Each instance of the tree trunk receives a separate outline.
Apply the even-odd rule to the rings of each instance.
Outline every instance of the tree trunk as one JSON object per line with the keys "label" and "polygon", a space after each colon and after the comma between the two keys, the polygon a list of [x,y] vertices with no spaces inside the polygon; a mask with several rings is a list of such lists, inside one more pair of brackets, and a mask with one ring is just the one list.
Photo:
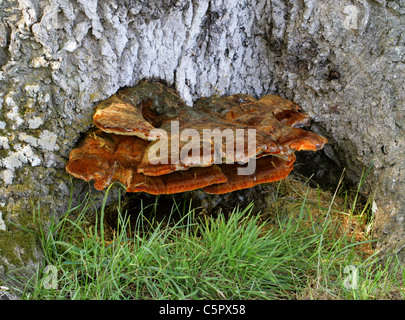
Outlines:
{"label": "tree trunk", "polygon": [[[329,142],[324,151],[329,160],[346,170],[347,179],[358,181],[363,169],[373,164],[365,191],[376,193],[376,211],[375,222],[383,252],[401,251],[404,246],[405,191],[404,62],[404,1],[384,0],[340,1],[322,0],[233,0],[196,1],[192,0],[141,0],[137,1],[99,0],[9,0],[0,2],[0,163],[0,280],[5,278],[5,272],[24,265],[30,274],[41,257],[41,252],[31,235],[18,229],[13,223],[31,226],[33,211],[31,203],[41,202],[44,222],[48,220],[52,212],[61,213],[66,209],[70,193],[70,179],[64,169],[69,153],[83,132],[90,128],[94,104],[114,94],[120,87],[136,85],[142,78],[158,78],[174,86],[189,106],[199,97],[220,94],[246,93],[257,97],[274,92],[296,102],[315,120],[311,129],[328,137]],[[340,175],[334,169],[305,156],[319,166],[312,170],[308,163],[300,164],[324,179]],[[86,184],[74,179],[74,194],[79,196],[86,190]]]}

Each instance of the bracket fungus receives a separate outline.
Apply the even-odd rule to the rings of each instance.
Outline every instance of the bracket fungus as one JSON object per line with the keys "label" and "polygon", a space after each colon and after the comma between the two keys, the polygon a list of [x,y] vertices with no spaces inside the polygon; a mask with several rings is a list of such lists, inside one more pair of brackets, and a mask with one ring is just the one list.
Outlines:
{"label": "bracket fungus", "polygon": [[[292,171],[295,158],[295,151],[308,150],[314,151],[322,149],[327,140],[319,135],[302,129],[310,120],[297,104],[275,95],[267,95],[257,100],[246,94],[237,94],[225,97],[215,96],[199,99],[192,108],[187,106],[175,91],[158,82],[143,81],[136,87],[123,89],[97,106],[93,119],[95,126],[71,152],[66,167],[67,172],[76,177],[88,181],[94,180],[95,189],[102,190],[114,181],[120,182],[126,187],[128,192],[146,192],[152,194],[171,194],[197,189],[201,189],[208,193],[220,194],[251,187],[263,183],[277,181],[286,177]],[[250,167],[254,170],[246,171]]]}

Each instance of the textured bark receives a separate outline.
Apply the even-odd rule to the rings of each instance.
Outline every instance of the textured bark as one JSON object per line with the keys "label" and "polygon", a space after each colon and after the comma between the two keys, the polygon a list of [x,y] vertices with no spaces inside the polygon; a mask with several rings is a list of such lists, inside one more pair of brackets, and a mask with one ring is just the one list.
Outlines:
{"label": "textured bark", "polygon": [[[40,258],[40,251],[30,237],[10,223],[30,225],[32,218],[31,200],[40,200],[46,211],[60,213],[66,208],[70,190],[69,178],[64,169],[70,151],[75,145],[81,134],[90,128],[94,104],[115,93],[121,87],[136,85],[142,78],[159,78],[174,86],[189,106],[199,97],[220,94],[246,93],[257,98],[265,94],[277,93],[299,104],[315,121],[312,129],[326,136],[330,141],[325,150],[326,156],[340,167],[347,167],[347,178],[356,181],[364,168],[373,165],[368,192],[376,190],[376,226],[381,238],[380,245],[386,252],[401,251],[405,245],[404,202],[405,191],[404,70],[404,1],[373,0],[351,1],[291,0],[235,1],[153,0],[126,1],[110,0],[10,0],[0,2],[0,204],[0,280],[5,272],[21,265],[34,266]],[[316,173],[320,177],[332,177],[338,173],[324,166],[326,161],[322,160]],[[86,184],[74,180],[77,196],[86,188]]]}

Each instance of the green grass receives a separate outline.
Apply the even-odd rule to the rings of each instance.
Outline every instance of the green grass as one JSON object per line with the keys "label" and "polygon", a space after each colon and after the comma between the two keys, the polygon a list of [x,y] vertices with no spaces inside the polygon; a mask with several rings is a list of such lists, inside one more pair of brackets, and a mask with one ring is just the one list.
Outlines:
{"label": "green grass", "polygon": [[[45,256],[44,266],[26,284],[21,294],[24,299],[368,299],[404,298],[403,284],[405,275],[395,260],[380,262],[376,251],[370,249],[375,241],[369,232],[364,232],[371,218],[364,218],[370,215],[369,200],[363,208],[350,201],[348,195],[340,196],[338,191],[328,197],[318,189],[291,183],[287,193],[285,185],[279,184],[279,199],[271,219],[265,216],[252,214],[252,204],[245,208],[236,208],[231,214],[201,215],[188,203],[174,204],[168,221],[157,221],[146,216],[143,209],[135,219],[127,214],[121,201],[114,208],[117,219],[114,229],[106,223],[108,189],[101,208],[96,213],[93,220],[88,218],[94,210],[91,199],[87,196],[81,204],[68,210],[58,221],[52,221],[46,232],[43,228],[37,235],[42,245]],[[41,211],[38,206],[34,216],[41,217]],[[356,193],[354,201],[359,201]],[[159,210],[157,205],[151,210]]]}

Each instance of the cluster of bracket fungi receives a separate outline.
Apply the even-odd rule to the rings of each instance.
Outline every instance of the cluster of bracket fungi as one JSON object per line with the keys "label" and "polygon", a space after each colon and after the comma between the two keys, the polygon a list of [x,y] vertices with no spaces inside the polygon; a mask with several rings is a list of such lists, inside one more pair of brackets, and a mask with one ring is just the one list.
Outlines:
{"label": "cluster of bracket fungi", "polygon": [[[66,169],[69,174],[86,181],[95,180],[94,187],[98,190],[102,190],[113,182],[119,182],[126,186],[128,192],[146,192],[152,194],[172,194],[197,189],[201,189],[208,193],[220,194],[251,187],[263,183],[278,181],[288,176],[295,160],[295,151],[306,150],[316,151],[322,148],[327,141],[324,137],[300,128],[309,124],[309,116],[301,110],[297,104],[275,95],[267,95],[258,100],[244,94],[237,94],[225,97],[213,96],[199,99],[192,108],[186,105],[174,90],[158,82],[142,81],[137,87],[123,89],[97,106],[93,119],[95,126],[70,154]],[[150,141],[150,132],[157,127],[168,131],[169,141],[177,137],[171,136],[170,123],[174,120],[178,121],[180,129],[191,128],[200,132],[208,128],[223,130],[228,129],[256,129],[256,147],[253,153],[246,155],[244,162],[239,159],[227,159],[226,163],[217,164],[212,161],[203,165],[196,163],[165,163],[152,164],[148,156],[148,151],[157,141]],[[237,175],[237,169],[255,160],[255,173],[248,175]],[[180,148],[185,142],[180,140]]]}

